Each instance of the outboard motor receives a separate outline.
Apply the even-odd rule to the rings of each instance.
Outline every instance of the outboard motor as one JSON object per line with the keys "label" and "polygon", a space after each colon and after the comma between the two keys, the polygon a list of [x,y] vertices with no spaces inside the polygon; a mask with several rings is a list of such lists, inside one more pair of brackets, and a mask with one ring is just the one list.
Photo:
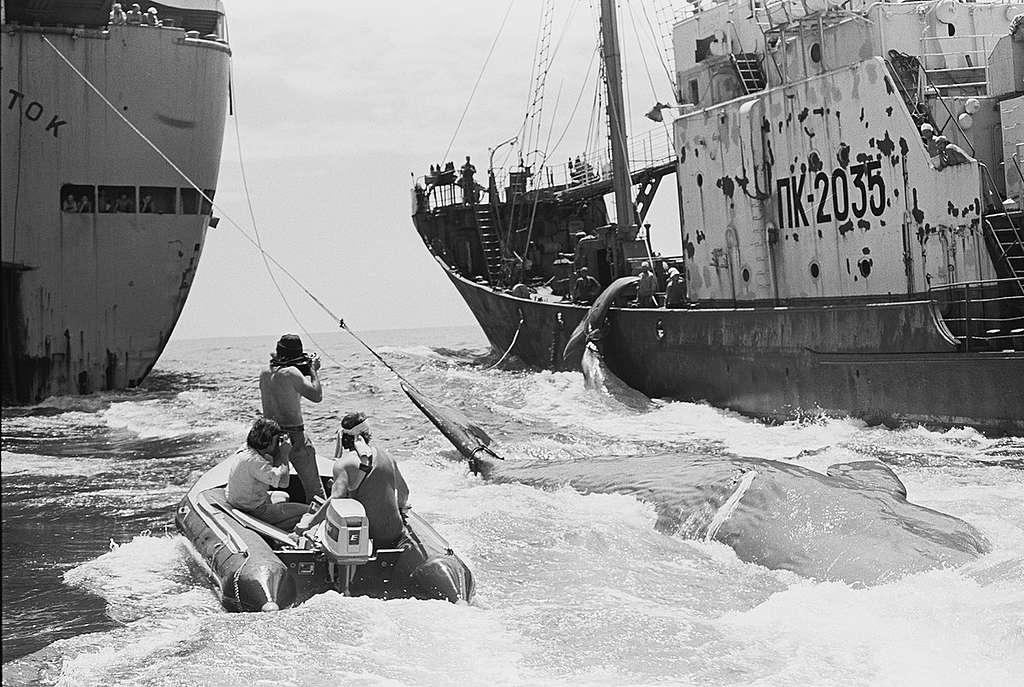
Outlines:
{"label": "outboard motor", "polygon": [[319,542],[329,561],[329,574],[331,579],[337,583],[340,591],[347,596],[356,566],[362,565],[373,559],[373,546],[369,536],[369,523],[363,506],[356,499],[338,498],[328,501],[325,522],[319,533]]}

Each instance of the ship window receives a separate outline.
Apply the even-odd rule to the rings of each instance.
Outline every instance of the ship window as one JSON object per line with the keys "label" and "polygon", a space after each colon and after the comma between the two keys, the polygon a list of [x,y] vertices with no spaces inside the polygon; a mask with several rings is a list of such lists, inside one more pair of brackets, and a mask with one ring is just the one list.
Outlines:
{"label": "ship window", "polygon": [[948,36],[953,37],[956,33],[956,29],[955,25],[951,24],[947,24],[947,30]]}
{"label": "ship window", "polygon": [[744,282],[749,282],[750,278],[750,272],[748,268],[744,267],[741,272],[742,278]]}
{"label": "ship window", "polygon": [[821,54],[821,44],[816,42],[811,46],[810,50],[810,54],[811,60],[815,63],[820,63],[822,55]]}
{"label": "ship window", "polygon": [[139,192],[139,213],[175,214],[176,189],[172,187],[140,187]]}
{"label": "ship window", "polygon": [[94,213],[96,208],[95,187],[90,185],[65,184],[61,187],[60,198],[60,204],[63,212],[72,213]]}
{"label": "ship window", "polygon": [[99,186],[98,211],[102,213],[134,213],[137,206],[136,188],[132,186]]}
{"label": "ship window", "polygon": [[198,214],[199,206],[199,194],[194,188],[180,188],[180,210],[181,214],[193,215]]}
{"label": "ship window", "polygon": [[690,100],[690,104],[698,104],[699,100],[699,95],[698,80],[694,79],[689,80]]}
{"label": "ship window", "polygon": [[820,268],[817,262],[812,262],[810,265],[810,273],[813,279],[818,279],[820,272]]}
{"label": "ship window", "polygon": [[216,191],[212,189],[204,189],[203,193],[207,198],[201,198],[201,205],[200,214],[205,215],[212,215],[212,205],[210,201],[212,201]]}

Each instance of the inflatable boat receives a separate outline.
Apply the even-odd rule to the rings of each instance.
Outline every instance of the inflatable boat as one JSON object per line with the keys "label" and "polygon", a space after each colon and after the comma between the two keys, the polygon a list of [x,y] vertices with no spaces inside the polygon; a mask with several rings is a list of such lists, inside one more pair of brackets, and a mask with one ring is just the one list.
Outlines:
{"label": "inflatable boat", "polygon": [[[342,594],[384,598],[444,599],[451,602],[470,601],[475,590],[472,573],[437,532],[411,509],[406,515],[406,535],[394,549],[375,549],[368,535],[368,523],[362,505],[352,499],[332,499],[324,522],[301,538],[229,506],[224,493],[230,465],[230,457],[201,476],[178,505],[175,522],[196,562],[216,583],[222,605],[230,611],[272,611],[295,606],[322,592],[333,590]],[[293,474],[287,490],[292,501],[305,502],[300,480]],[[332,462],[318,458],[318,468],[328,494]]]}

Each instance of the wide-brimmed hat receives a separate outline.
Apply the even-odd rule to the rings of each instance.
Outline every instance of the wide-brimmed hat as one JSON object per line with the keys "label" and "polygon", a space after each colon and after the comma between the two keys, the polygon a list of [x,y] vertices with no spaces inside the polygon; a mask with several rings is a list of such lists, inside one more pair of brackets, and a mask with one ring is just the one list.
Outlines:
{"label": "wide-brimmed hat", "polygon": [[302,341],[298,335],[290,334],[286,334],[281,336],[276,345],[276,352],[274,357],[279,360],[290,360],[302,357],[304,353]]}

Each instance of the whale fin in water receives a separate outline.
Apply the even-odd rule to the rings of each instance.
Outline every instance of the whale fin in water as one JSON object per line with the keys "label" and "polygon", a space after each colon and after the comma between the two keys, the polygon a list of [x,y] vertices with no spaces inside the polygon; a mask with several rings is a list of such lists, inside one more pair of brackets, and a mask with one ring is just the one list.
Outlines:
{"label": "whale fin in water", "polygon": [[907,492],[905,485],[889,467],[877,461],[860,461],[833,465],[827,468],[827,476],[845,478],[868,488],[879,489],[894,493],[906,498]]}

